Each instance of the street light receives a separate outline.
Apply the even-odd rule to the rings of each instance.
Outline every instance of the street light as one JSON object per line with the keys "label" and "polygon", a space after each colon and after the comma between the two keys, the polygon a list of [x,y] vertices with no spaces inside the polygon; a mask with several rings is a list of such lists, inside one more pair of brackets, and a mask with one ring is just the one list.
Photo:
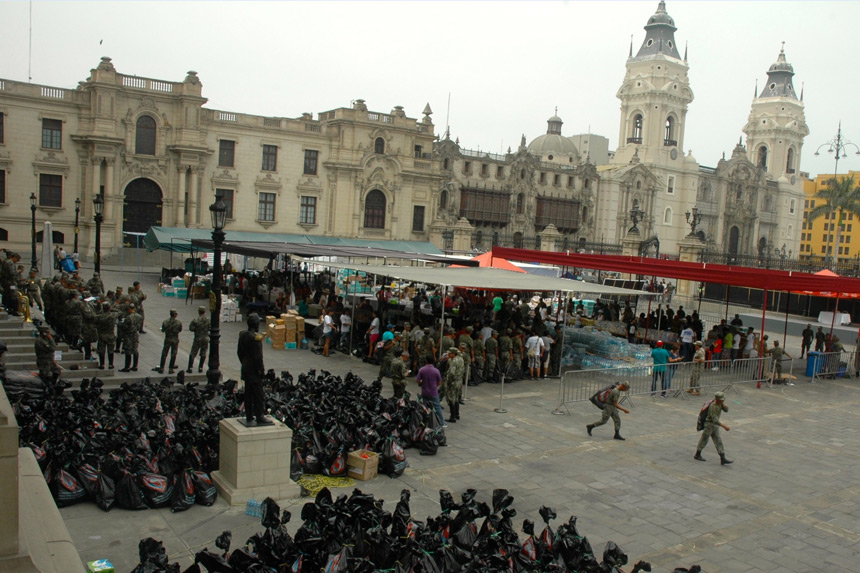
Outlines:
{"label": "street light", "polygon": [[73,251],[76,256],[79,252],[78,250],[79,222],[79,218],[81,201],[80,198],[76,198],[75,203],[75,212],[74,235],[74,242]]}
{"label": "street light", "polygon": [[211,315],[210,324],[210,342],[207,381],[210,385],[219,383],[221,378],[219,349],[220,341],[221,280],[222,267],[221,262],[221,249],[225,236],[224,228],[227,214],[227,204],[222,200],[222,196],[219,191],[216,195],[216,202],[209,207],[213,229],[212,233],[214,252],[213,278],[211,288],[211,292],[214,299],[214,305],[210,304]]}
{"label": "street light", "polygon": [[692,213],[689,209],[685,214],[687,223],[691,226],[691,232],[686,236],[691,237],[696,237],[696,228],[700,223],[702,218],[702,214],[698,210],[696,206],[692,206]]}
{"label": "street light", "polygon": [[32,225],[31,234],[31,270],[38,270],[37,258],[36,251],[36,201],[37,199],[35,193],[31,193],[30,197],[31,209],[31,221]]}
{"label": "street light", "polygon": [[628,229],[628,233],[639,234],[638,222],[641,221],[645,214],[639,207],[638,200],[634,200],[633,207],[630,212],[630,218],[633,225]]}
{"label": "street light", "polygon": [[103,219],[104,198],[101,194],[97,194],[93,200],[94,214],[95,212],[94,219],[96,226],[94,271],[96,273],[100,273],[100,250],[101,246],[100,241],[100,230]]}
{"label": "street light", "polygon": [[[856,155],[860,155],[860,147],[848,140],[843,138],[841,132],[841,121],[839,121],[836,137],[820,145],[814,154],[816,157],[820,156],[820,149],[827,147],[827,153],[834,153],[834,183],[838,175],[838,164],[840,157],[847,157],[846,148],[854,147]],[[836,254],[832,252],[830,246],[830,236],[828,232],[827,250],[826,252],[828,259]],[[832,219],[832,207],[829,214]],[[838,262],[838,255],[834,260]]]}

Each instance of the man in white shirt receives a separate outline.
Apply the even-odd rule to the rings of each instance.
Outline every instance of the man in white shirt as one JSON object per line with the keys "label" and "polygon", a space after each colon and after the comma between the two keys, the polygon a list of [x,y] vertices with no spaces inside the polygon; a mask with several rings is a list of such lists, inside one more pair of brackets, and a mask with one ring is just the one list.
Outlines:
{"label": "man in white shirt", "polygon": [[543,340],[533,332],[530,337],[526,340],[525,348],[528,358],[528,363],[530,374],[530,379],[537,379],[536,372],[540,375],[540,365],[541,353],[543,349]]}
{"label": "man in white shirt", "polygon": [[344,348],[348,348],[352,321],[351,317],[347,312],[343,312],[340,316],[341,333],[339,345]]}
{"label": "man in white shirt", "polygon": [[482,342],[486,343],[487,339],[489,339],[492,335],[493,329],[490,325],[486,325],[481,329],[480,333],[481,339],[482,337]]}
{"label": "man in white shirt", "polygon": [[684,362],[688,362],[692,361],[694,350],[695,334],[689,322],[687,322],[685,328],[681,331],[680,336],[682,344],[682,355]]}

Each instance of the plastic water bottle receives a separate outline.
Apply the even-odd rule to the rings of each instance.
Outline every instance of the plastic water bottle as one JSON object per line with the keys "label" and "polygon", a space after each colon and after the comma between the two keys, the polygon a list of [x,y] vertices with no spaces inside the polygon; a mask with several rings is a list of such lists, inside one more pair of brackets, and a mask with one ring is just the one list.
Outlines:
{"label": "plastic water bottle", "polygon": [[249,499],[246,505],[246,515],[254,517],[261,517],[262,513],[262,509],[261,502],[257,500],[253,499]]}

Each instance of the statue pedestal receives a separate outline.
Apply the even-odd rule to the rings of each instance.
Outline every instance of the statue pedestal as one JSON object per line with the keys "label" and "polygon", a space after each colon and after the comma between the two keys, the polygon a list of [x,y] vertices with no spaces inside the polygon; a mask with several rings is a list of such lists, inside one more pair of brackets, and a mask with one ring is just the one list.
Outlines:
{"label": "statue pedestal", "polygon": [[[700,262],[701,255],[705,248],[705,244],[696,236],[688,236],[679,242],[679,260],[682,262]],[[693,300],[698,291],[696,281],[677,280],[677,295],[684,297],[687,300]]]}
{"label": "statue pedestal", "polygon": [[219,424],[220,440],[220,452],[219,469],[211,474],[220,495],[231,505],[243,505],[250,499],[262,500],[268,497],[278,500],[300,497],[300,487],[290,479],[290,465],[292,430],[277,420],[273,425],[250,427],[244,426],[238,418],[220,420]]}

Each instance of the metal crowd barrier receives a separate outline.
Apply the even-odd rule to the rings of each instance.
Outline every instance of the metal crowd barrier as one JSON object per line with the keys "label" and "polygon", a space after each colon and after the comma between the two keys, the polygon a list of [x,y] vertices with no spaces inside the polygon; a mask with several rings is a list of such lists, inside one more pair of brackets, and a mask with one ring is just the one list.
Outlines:
{"label": "metal crowd barrier", "polygon": [[839,352],[819,353],[811,352],[806,367],[807,371],[806,374],[811,377],[813,382],[829,379],[849,377],[857,377],[860,372],[860,355],[855,351],[845,351]]}
{"label": "metal crowd barrier", "polygon": [[[686,362],[667,365],[663,380],[654,374],[654,366],[640,366],[584,370],[569,370],[560,377],[558,405],[553,414],[569,413],[568,404],[587,401],[597,392],[614,383],[627,381],[629,385],[620,402],[626,402],[633,406],[633,396],[674,397],[689,399],[694,362]],[[698,387],[703,395],[719,390],[736,392],[735,385],[745,383],[771,383],[775,370],[770,357],[706,362],[699,373]],[[782,373],[791,373],[793,365],[792,359],[784,359]]]}

